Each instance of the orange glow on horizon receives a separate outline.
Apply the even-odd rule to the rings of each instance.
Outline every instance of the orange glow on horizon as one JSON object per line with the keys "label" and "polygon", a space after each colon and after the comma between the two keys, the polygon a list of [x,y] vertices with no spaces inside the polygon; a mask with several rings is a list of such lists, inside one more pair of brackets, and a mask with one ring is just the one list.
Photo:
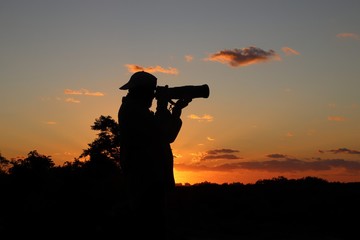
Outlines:
{"label": "orange glow on horizon", "polygon": [[198,183],[207,182],[219,184],[227,183],[229,184],[233,183],[252,184],[256,183],[258,180],[271,179],[276,178],[281,176],[290,179],[300,179],[306,177],[315,177],[320,178],[326,180],[330,182],[360,182],[360,177],[356,174],[346,174],[340,169],[336,169],[332,170],[324,171],[320,173],[315,171],[311,171],[286,173],[262,171],[241,170],[237,171],[229,172],[223,172],[203,171],[199,172],[181,171],[177,171],[175,168],[174,172],[175,178],[175,182],[178,184],[184,184],[188,183],[192,185]]}

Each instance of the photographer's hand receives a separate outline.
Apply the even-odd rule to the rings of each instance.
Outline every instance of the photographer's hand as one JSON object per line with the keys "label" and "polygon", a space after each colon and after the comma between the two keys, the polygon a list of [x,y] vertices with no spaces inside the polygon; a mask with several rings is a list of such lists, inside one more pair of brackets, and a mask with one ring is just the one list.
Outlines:
{"label": "photographer's hand", "polygon": [[178,117],[182,116],[181,115],[182,109],[186,107],[192,100],[191,98],[188,98],[184,99],[180,99],[177,101],[172,109],[172,115]]}

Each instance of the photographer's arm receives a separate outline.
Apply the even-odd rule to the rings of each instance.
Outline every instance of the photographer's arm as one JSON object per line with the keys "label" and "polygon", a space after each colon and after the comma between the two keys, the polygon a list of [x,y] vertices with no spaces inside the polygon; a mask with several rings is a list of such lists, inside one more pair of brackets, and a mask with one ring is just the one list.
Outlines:
{"label": "photographer's arm", "polygon": [[183,108],[186,107],[191,100],[178,100],[174,105],[171,112],[168,108],[168,104],[169,100],[167,99],[157,98],[157,106],[155,115],[159,126],[159,133],[165,141],[170,143],[174,142],[181,128],[182,124],[182,120],[180,119],[181,113]]}

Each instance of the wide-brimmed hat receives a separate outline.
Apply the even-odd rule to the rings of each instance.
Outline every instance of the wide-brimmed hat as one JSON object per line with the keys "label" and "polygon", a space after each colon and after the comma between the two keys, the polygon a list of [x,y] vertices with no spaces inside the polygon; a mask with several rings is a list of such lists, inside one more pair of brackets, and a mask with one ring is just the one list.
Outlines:
{"label": "wide-brimmed hat", "polygon": [[130,78],[128,82],[118,89],[125,90],[136,88],[150,88],[155,89],[157,84],[157,78],[153,75],[147,72],[143,71],[139,71],[139,72],[134,73]]}

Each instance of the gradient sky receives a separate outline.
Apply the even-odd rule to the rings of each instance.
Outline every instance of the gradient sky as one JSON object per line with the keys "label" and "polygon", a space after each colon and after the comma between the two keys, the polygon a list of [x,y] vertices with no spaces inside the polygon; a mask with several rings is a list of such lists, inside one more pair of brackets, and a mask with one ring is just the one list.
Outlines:
{"label": "gradient sky", "polygon": [[313,176],[332,181],[360,181],[360,13],[360,1],[343,0],[339,1],[327,0],[281,1],[269,0],[257,1],[203,0],[165,1],[51,0],[37,1],[1,0],[0,5],[0,77],[1,81],[0,96],[0,154],[8,159],[26,156],[32,149],[50,157],[59,165],[78,157],[97,134],[90,127],[97,117],[110,115],[117,121],[117,112],[125,92],[119,89],[136,69],[146,70],[157,76],[159,85],[179,86],[209,84],[210,96],[206,99],[194,99],[183,112],[183,128],[172,147],[175,157],[175,176],[177,182],[196,183],[206,181],[217,183],[232,182],[252,183],[257,180],[283,176],[289,178]]}

